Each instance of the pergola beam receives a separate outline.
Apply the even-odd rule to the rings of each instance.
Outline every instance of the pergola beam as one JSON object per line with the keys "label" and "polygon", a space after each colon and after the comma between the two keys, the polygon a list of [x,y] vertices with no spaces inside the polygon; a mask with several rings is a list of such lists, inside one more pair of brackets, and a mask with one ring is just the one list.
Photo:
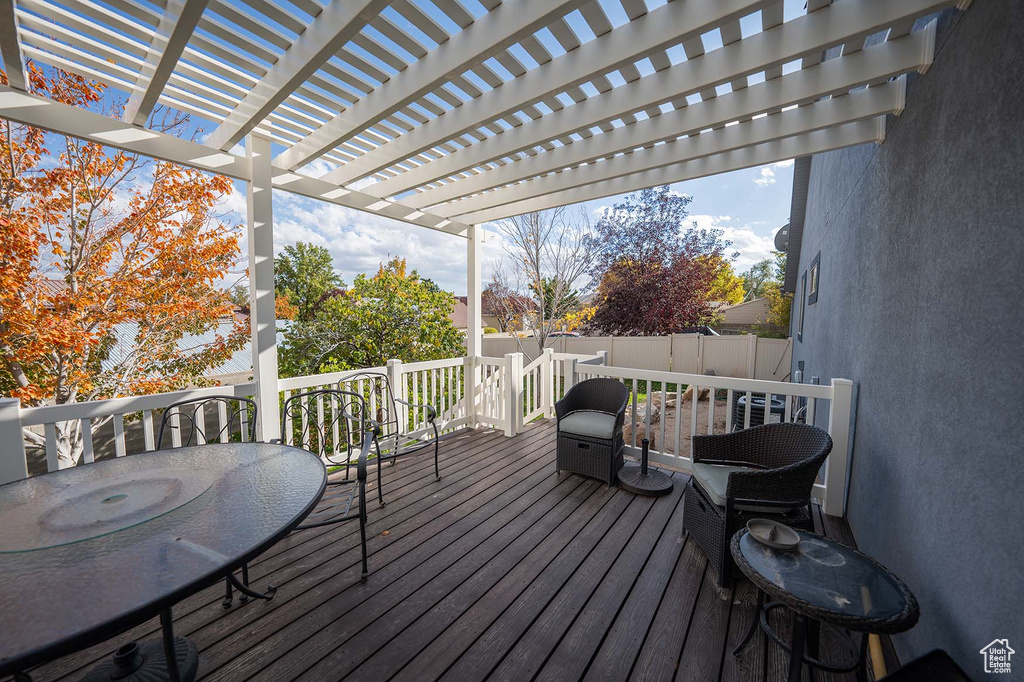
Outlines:
{"label": "pergola beam", "polygon": [[574,189],[516,202],[499,207],[458,216],[465,222],[476,224],[491,222],[512,216],[626,193],[650,187],[679,182],[768,164],[789,159],[871,142],[882,143],[885,133],[885,118],[880,117],[774,141],[725,153],[624,176]]}
{"label": "pergola beam", "polygon": [[[8,86],[0,86],[0,117],[53,132],[63,134],[158,159],[246,181],[251,179],[250,161],[245,157],[215,150],[207,146],[155,131],[141,129],[123,121],[33,95],[22,93]],[[320,200],[456,235],[465,236],[469,226],[435,214],[420,211],[397,202],[386,202],[363,192],[343,189],[317,178],[289,172],[283,168],[271,167],[274,187]]]}
{"label": "pergola beam", "polygon": [[21,91],[26,91],[28,87],[25,71],[25,66],[18,36],[18,25],[16,13],[15,0],[0,0],[0,57],[2,57],[9,86]]}
{"label": "pergola beam", "polygon": [[124,111],[123,120],[142,127],[157,104],[162,93],[204,12],[209,0],[186,0],[169,2],[149,50],[143,70],[140,74]]}
{"label": "pergola beam", "polygon": [[826,96],[847,93],[853,88],[914,70],[924,70],[931,63],[933,42],[926,33],[935,31],[933,25],[927,29],[897,40],[873,46],[846,59],[829,61],[774,80],[749,87],[627,126],[512,163],[429,189],[403,199],[403,203],[419,208],[437,205],[513,183],[590,162],[594,160],[713,128],[719,128],[731,122],[748,120],[755,115],[795,105],[809,103]]}
{"label": "pergola beam", "polygon": [[[708,31],[722,22],[754,12],[773,0],[700,0],[696,2],[673,2],[654,10],[483,95],[424,124],[413,131],[388,142],[345,165],[332,175],[332,180],[344,184],[368,175],[454,139],[484,123],[500,119],[533,102],[537,102],[641,59],[658,50],[663,50],[686,39]],[[422,184],[422,177],[429,172],[421,167],[381,182],[371,192],[380,196],[394,195]]]}
{"label": "pergola beam", "polygon": [[705,157],[714,156],[780,139],[809,134],[819,130],[902,111],[905,101],[905,77],[882,86],[857,91],[777,114],[622,155],[606,160],[484,193],[439,207],[438,211],[449,216],[478,212],[517,202],[577,188]]}
{"label": "pergola beam", "polygon": [[[583,4],[586,0],[550,0],[527,3],[505,3],[500,5],[380,87],[323,125],[317,130],[278,156],[276,164],[292,170],[303,166],[360,133],[474,66],[497,54]],[[335,184],[341,183],[329,173],[324,179]]]}
{"label": "pergola beam", "polygon": [[[725,83],[737,77],[764,71],[857,37],[863,37],[910,16],[921,16],[951,4],[953,0],[846,0],[809,15],[805,15],[696,58],[673,66],[562,110],[554,112],[528,124],[469,146],[404,174],[417,173],[408,180],[417,186],[445,178],[607,121]],[[388,193],[395,194],[393,184]],[[333,181],[338,175],[326,178]]]}
{"label": "pergola beam", "polygon": [[385,7],[389,4],[389,0],[332,0],[260,81],[255,85],[238,105],[210,135],[206,145],[224,150],[230,149],[255,127],[302,85]]}

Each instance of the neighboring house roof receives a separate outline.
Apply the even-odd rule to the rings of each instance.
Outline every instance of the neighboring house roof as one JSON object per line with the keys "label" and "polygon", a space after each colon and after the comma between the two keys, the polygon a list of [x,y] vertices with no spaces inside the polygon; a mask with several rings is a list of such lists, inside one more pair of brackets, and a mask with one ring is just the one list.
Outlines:
{"label": "neighboring house roof", "polygon": [[719,308],[717,312],[722,315],[722,324],[733,325],[749,325],[766,322],[770,307],[769,299],[760,298],[735,305]]}
{"label": "neighboring house roof", "polygon": [[[452,312],[450,313],[449,318],[457,329],[468,329],[468,308],[466,296],[456,296],[456,302]],[[484,309],[481,315],[487,315],[492,314]],[[486,326],[482,321],[480,327]]]}

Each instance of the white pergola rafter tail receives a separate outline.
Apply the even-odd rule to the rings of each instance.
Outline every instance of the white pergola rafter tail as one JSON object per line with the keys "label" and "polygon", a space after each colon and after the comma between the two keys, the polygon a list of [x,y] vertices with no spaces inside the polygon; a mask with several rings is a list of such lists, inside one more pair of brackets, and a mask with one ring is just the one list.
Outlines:
{"label": "white pergola rafter tail", "polygon": [[23,56],[18,37],[18,24],[16,12],[15,0],[0,0],[0,56],[3,60],[4,69],[10,86],[18,90],[25,91],[28,87]]}
{"label": "white pergola rafter tail", "polygon": [[[327,122],[306,138],[278,156],[277,164],[293,170],[303,166],[469,69],[495,55],[582,5],[587,0],[539,0],[531,3],[504,3],[485,15],[359,101],[349,109]],[[327,181],[339,184],[333,177],[324,177]]]}
{"label": "white pergola rafter tail", "polygon": [[226,150],[231,148],[253,129],[336,53],[384,8],[389,4],[390,0],[332,0],[313,21],[278,61],[212,133],[206,143],[210,146]]}
{"label": "white pergola rafter tail", "polygon": [[606,160],[484,193],[435,208],[437,212],[450,216],[481,211],[500,206],[599,183],[621,177],[766,143],[774,140],[808,134],[816,131],[902,111],[905,101],[906,78],[900,79],[881,86],[857,91],[744,123],[622,155]]}
{"label": "white pergola rafter tail", "polygon": [[885,133],[885,118],[879,117],[778,140],[660,168],[628,175],[586,186],[537,198],[519,201],[499,207],[458,216],[464,223],[481,224],[531,212],[622,194],[650,187],[690,180],[702,177],[765,165],[789,159],[872,142],[882,143]]}
{"label": "white pergola rafter tail", "polygon": [[791,74],[632,124],[581,141],[425,190],[403,199],[403,203],[420,208],[437,205],[612,155],[742,120],[767,111],[811,102],[822,97],[850,92],[855,87],[926,67],[931,59],[930,49],[932,42],[927,34],[934,31],[934,25],[927,29],[896,40],[871,47],[841,60],[832,60]]}
{"label": "white pergola rafter tail", "polygon": [[[658,50],[663,50],[688,38],[699,35],[724,22],[756,11],[774,0],[701,0],[697,2],[672,2],[654,10],[483,95],[363,155],[338,170],[331,179],[341,184],[353,181],[456,138],[486,122],[497,120],[518,110],[526,104],[538,101],[639,60]],[[418,168],[381,182],[372,192],[381,196],[394,195],[422,184]]]}
{"label": "white pergola rafter tail", "polygon": [[[158,159],[246,181],[252,178],[249,159],[155,131],[145,130],[123,121],[19,91],[8,86],[0,86],[0,117],[5,119]],[[271,168],[273,186],[294,193],[345,207],[368,212],[455,235],[466,236],[468,225],[435,214],[423,212],[396,202],[384,202],[374,196],[361,192],[343,189],[317,178],[291,173],[282,168]]]}
{"label": "white pergola rafter tail", "polygon": [[673,66],[485,140],[454,152],[406,173],[417,186],[436,181],[610,120],[725,83],[737,78],[769,69],[855,38],[867,36],[905,18],[925,15],[952,4],[952,0],[902,0],[898,3],[887,0],[845,0],[807,15],[802,16],[693,59]]}
{"label": "white pergola rafter tail", "polygon": [[184,0],[177,2],[168,2],[164,16],[150,46],[146,61],[146,66],[140,74],[124,111],[124,120],[139,126],[143,126],[157,104],[163,91],[205,10],[209,0]]}

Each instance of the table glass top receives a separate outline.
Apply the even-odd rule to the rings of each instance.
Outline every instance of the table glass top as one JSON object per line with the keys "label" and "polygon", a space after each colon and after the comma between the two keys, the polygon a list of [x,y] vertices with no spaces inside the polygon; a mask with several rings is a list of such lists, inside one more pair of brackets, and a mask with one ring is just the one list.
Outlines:
{"label": "table glass top", "polygon": [[775,550],[757,541],[746,532],[739,541],[741,553],[752,569],[780,591],[811,604],[817,608],[832,611],[839,615],[878,619],[893,617],[903,612],[907,605],[904,593],[894,576],[859,552],[812,534],[797,531],[802,539],[796,550],[786,551]]}
{"label": "table glass top", "polygon": [[255,443],[214,444],[141,454],[96,462],[0,486],[0,633],[0,670],[15,659],[84,635],[114,620],[135,614],[148,619],[154,603],[202,586],[295,525],[321,495],[327,474],[320,460],[308,452],[287,446]]}

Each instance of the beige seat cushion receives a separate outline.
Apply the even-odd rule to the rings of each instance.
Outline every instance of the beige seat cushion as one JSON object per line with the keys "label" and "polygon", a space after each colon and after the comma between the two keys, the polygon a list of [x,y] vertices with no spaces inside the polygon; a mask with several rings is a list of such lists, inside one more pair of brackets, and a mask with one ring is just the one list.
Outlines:
{"label": "beige seat cushion", "polygon": [[[725,506],[729,475],[734,472],[749,472],[758,470],[750,467],[693,463],[693,476],[712,502],[721,507]],[[736,505],[736,510],[773,514],[784,514],[792,509],[754,505]]]}
{"label": "beige seat cushion", "polygon": [[558,424],[559,431],[571,434],[598,439],[612,439],[614,433],[616,417],[604,412],[582,410],[572,413],[562,418]]}

